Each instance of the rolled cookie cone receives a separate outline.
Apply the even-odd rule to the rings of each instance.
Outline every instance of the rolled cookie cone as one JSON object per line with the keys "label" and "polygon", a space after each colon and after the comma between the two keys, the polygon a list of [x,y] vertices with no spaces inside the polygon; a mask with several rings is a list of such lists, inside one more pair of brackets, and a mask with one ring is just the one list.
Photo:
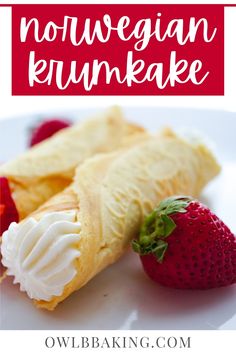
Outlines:
{"label": "rolled cookie cone", "polygon": [[87,160],[77,168],[73,183],[64,191],[51,199],[26,219],[19,224],[12,224],[8,230],[3,235],[2,249],[3,263],[8,269],[8,275],[13,275],[24,291],[33,299],[38,307],[52,310],[73,292],[79,289],[98,273],[109,265],[117,261],[127,248],[130,242],[137,234],[145,216],[163,199],[171,195],[187,195],[198,197],[204,186],[219,172],[220,168],[211,152],[203,145],[192,145],[169,131],[157,137],[152,137],[132,147],[108,154],[100,154]]}

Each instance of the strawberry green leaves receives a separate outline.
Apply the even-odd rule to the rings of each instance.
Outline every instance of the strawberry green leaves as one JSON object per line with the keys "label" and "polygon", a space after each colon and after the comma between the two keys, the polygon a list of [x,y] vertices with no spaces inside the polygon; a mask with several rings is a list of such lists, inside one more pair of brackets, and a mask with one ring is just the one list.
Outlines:
{"label": "strawberry green leaves", "polygon": [[141,255],[153,254],[156,258],[159,263],[162,263],[166,251],[168,247],[168,244],[165,239],[170,236],[176,227],[176,224],[170,216],[175,213],[185,213],[187,207],[191,201],[191,198],[184,196],[173,196],[165,199],[160,203],[158,207],[153,210],[146,218],[141,228],[139,236],[137,240],[133,240],[132,245],[133,250]]}

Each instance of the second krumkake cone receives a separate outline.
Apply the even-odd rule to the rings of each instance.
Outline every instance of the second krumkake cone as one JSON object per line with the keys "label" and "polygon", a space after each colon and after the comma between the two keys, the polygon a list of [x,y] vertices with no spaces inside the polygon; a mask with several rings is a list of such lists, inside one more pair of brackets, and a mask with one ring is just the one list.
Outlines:
{"label": "second krumkake cone", "polygon": [[113,151],[125,144],[133,144],[133,139],[139,136],[145,135],[145,130],[139,126],[128,122],[124,118],[122,112],[119,107],[115,106],[102,113],[98,114],[91,118],[78,123],[71,127],[61,131],[52,137],[30,149],[15,159],[0,166],[0,177],[7,177],[10,187],[11,193],[21,220],[36,209],[52,196],[61,191],[71,183],[77,166],[82,163],[88,158],[98,153]]}

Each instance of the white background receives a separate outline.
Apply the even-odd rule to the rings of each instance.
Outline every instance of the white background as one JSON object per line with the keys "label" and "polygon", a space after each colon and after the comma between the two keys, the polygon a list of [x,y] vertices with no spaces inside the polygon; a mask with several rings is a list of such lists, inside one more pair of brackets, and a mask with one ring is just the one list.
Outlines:
{"label": "white background", "polygon": [[[148,96],[138,97],[108,96],[110,97],[82,96],[62,96],[58,97],[54,96],[19,96],[11,97],[11,20],[9,8],[0,8],[0,102],[0,119],[4,119],[12,116],[30,113],[44,113],[69,109],[77,109],[83,107],[106,107],[109,105],[118,104],[124,106],[156,106],[179,107],[191,107],[215,109],[222,109],[230,111],[236,111],[236,86],[235,82],[236,74],[236,47],[235,43],[236,25],[236,8],[230,7],[225,9],[225,96],[212,97],[206,96],[187,97],[183,96],[158,96],[154,97]],[[43,0],[35,2],[31,1],[18,1],[5,1],[4,3],[16,4],[19,3],[66,3],[66,0],[49,1]],[[190,0],[186,1],[178,1],[177,3],[224,3],[223,1],[193,1]],[[158,3],[157,1],[118,1],[116,3]],[[70,0],[69,3],[98,3],[98,1],[80,1]],[[163,0],[158,2],[165,4],[169,3],[175,3],[174,1],[165,1]],[[228,0],[225,3],[232,4],[236,4],[236,1]],[[108,1],[104,0],[99,3],[114,3],[114,1]],[[20,68],[20,57],[19,59],[19,70]]]}
{"label": "white background", "polygon": [[[148,106],[189,107],[222,109],[236,112],[236,87],[235,83],[236,75],[236,44],[235,40],[236,30],[236,8],[225,8],[225,96],[221,97],[167,97],[163,96],[151,97],[63,97],[42,97],[11,97],[11,32],[10,11],[6,8],[0,8],[0,119],[5,119],[13,116],[31,113],[46,112],[55,110],[76,109],[83,107],[106,107],[107,105],[118,104],[125,106]],[[75,350],[45,350],[43,343],[45,336],[49,336],[50,332],[35,331],[31,333],[28,331],[19,332],[5,331],[0,333],[0,341],[1,351],[6,354],[15,352],[27,354],[30,353],[58,352],[63,353],[75,352]],[[235,334],[231,331],[221,331],[216,334],[214,331],[196,331],[191,334],[194,339],[194,344],[192,350],[155,350],[150,352],[171,353],[183,352],[192,353],[220,353],[224,352],[230,354],[235,352]],[[221,3],[236,4],[236,1],[228,0],[220,0],[194,1],[188,0],[168,1],[162,0],[158,3],[197,3]],[[10,4],[25,3],[67,3],[67,0],[16,1],[11,0],[5,1],[1,2]],[[117,3],[157,3],[159,2],[154,0],[144,1],[130,1],[117,1]],[[158,333],[160,335],[186,335],[187,331],[173,332],[166,332]],[[97,1],[84,1],[69,0],[68,3],[100,3]],[[56,332],[54,335],[78,335],[78,332],[74,333],[67,332],[61,333]],[[102,3],[113,3],[116,1],[109,1],[103,0]],[[119,333],[121,335],[131,335],[126,332]],[[97,351],[104,353],[102,349]],[[90,335],[87,331],[85,335]]]}
{"label": "white background", "polygon": [[[165,354],[188,354],[211,353],[215,354],[224,352],[228,354],[235,354],[235,345],[233,336],[231,331],[219,332],[217,334],[213,331],[183,331],[157,331],[134,331],[130,332],[124,331],[106,331],[106,333],[99,331],[88,331],[84,332],[72,331],[68,332],[62,331],[27,331],[15,332],[14,339],[12,342],[12,332],[6,331],[3,338],[5,346],[3,347],[8,350],[3,353],[10,353],[31,354],[32,352],[35,354],[59,353],[63,354],[74,353],[86,353],[84,354],[97,353],[108,354],[115,353],[141,353],[152,354],[156,353]],[[115,348],[117,349],[91,349],[61,348],[57,345],[51,349],[47,349],[44,344],[46,338],[51,336],[56,337],[62,336],[66,337],[68,336],[77,338],[77,344],[79,336],[86,336],[88,337],[95,336],[99,337],[101,341],[105,334],[108,338],[109,337],[138,336],[138,337],[147,336],[154,342],[156,337],[167,337],[175,336],[178,338],[182,335],[185,339],[190,335],[192,348],[177,348],[173,349],[167,347],[163,348],[126,349]],[[34,343],[30,350],[30,344]],[[24,347],[21,352],[19,349]],[[160,341],[162,344],[164,341]]]}

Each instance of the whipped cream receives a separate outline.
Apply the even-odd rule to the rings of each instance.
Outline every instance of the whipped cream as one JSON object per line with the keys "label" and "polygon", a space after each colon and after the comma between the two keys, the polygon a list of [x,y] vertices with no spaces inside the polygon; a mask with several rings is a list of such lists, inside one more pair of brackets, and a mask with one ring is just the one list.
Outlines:
{"label": "whipped cream", "polygon": [[3,265],[7,268],[7,275],[14,276],[14,283],[20,283],[20,291],[26,291],[29,297],[38,300],[50,301],[53,296],[60,296],[63,292],[65,285],[69,283],[74,277],[76,273],[74,262],[80,255],[78,248],[78,242],[80,238],[81,223],[76,220],[76,212],[54,212],[46,214],[42,217],[40,221],[36,221],[33,217],[27,219],[19,224],[14,222],[10,225],[8,230],[3,233],[1,249]]}

